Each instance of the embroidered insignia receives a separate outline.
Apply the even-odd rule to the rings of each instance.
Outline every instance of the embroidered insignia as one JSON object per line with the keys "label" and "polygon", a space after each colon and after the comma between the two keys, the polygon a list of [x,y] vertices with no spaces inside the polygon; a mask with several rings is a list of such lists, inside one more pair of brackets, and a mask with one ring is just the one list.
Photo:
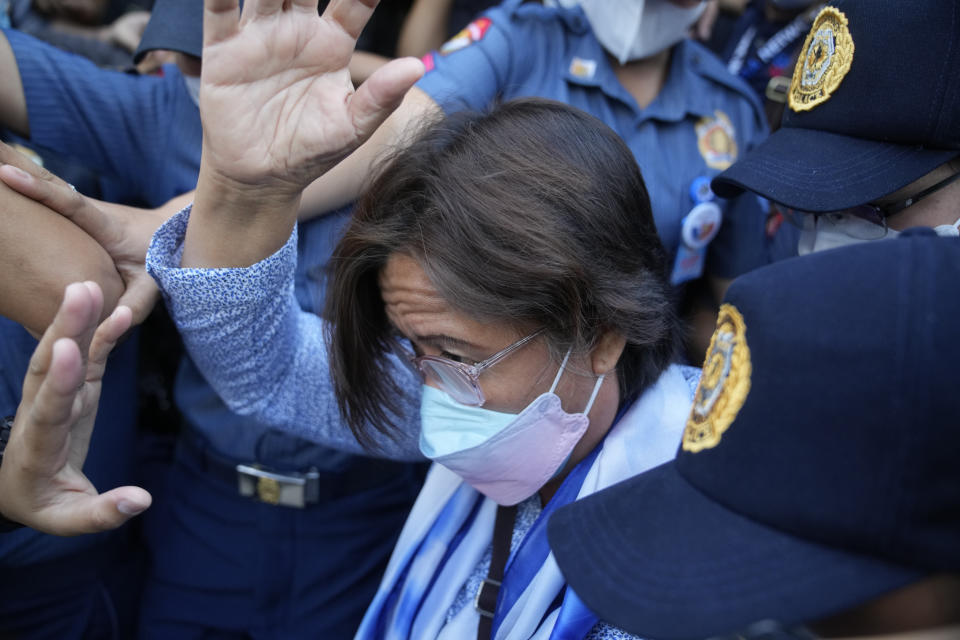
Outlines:
{"label": "embroidered insignia", "polygon": [[572,76],[585,79],[590,79],[596,74],[596,60],[583,59],[575,56],[571,61],[569,72]]}
{"label": "embroidered insignia", "polygon": [[744,321],[738,310],[732,304],[723,304],[720,308],[717,326],[710,343],[706,356],[701,380],[695,394],[692,410],[687,422],[682,444],[683,450],[694,453],[716,446],[740,410],[750,390],[752,368]]}
{"label": "embroidered insignia", "polygon": [[698,140],[698,146],[700,153],[708,167],[719,170],[724,170],[730,167],[737,158],[738,150],[735,140],[735,130],[729,118],[723,111],[716,110],[713,117],[707,116],[700,119],[695,125],[695,129]]}
{"label": "embroidered insignia", "polygon": [[421,57],[421,61],[424,65],[425,69],[425,74],[431,71],[436,67],[434,55],[433,53],[429,53]]}
{"label": "embroidered insignia", "polygon": [[443,45],[440,50],[440,54],[445,56],[462,49],[482,39],[492,24],[492,22],[489,18],[483,17],[472,22]]}
{"label": "embroidered insignia", "polygon": [[816,106],[829,100],[851,68],[855,48],[853,40],[848,28],[848,21],[845,14],[833,7],[827,6],[818,14],[806,39],[792,77],[788,101],[790,108],[796,112],[812,110]]}

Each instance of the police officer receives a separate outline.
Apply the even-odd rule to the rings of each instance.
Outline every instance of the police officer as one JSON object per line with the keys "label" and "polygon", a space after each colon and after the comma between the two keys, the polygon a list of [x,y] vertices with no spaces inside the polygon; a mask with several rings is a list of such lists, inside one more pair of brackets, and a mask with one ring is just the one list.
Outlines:
{"label": "police officer", "polygon": [[817,0],[759,0],[749,5],[733,26],[733,30],[720,54],[730,72],[746,80],[764,102],[770,128],[774,131],[779,125],[786,99],[796,55],[801,46],[813,20],[823,3]]}
{"label": "police officer", "polygon": [[[865,241],[889,238],[912,226],[931,227],[940,235],[956,236],[960,218],[960,101],[954,79],[960,60],[960,4],[956,1],[920,0],[903,12],[903,3],[848,0],[829,4],[819,12],[802,46],[787,95],[787,107],[781,129],[713,181],[715,192],[728,197],[750,190],[780,205],[781,214],[802,227],[798,248],[801,254]],[[891,46],[891,33],[902,35],[898,46]]]}
{"label": "police officer", "polygon": [[534,96],[556,99],[592,114],[616,131],[630,148],[643,171],[661,239],[670,254],[672,283],[680,285],[708,275],[719,298],[728,280],[766,262],[763,217],[756,198],[717,200],[709,190],[709,181],[767,135],[762,107],[747,84],[729,74],[710,52],[685,37],[705,6],[695,0],[585,0],[569,8],[508,0],[482,14],[438,50],[423,57],[427,73],[388,121],[367,144],[305,191],[303,209],[313,213],[329,210],[355,198],[364,181],[370,161],[385,147],[389,148],[431,113],[486,108],[495,100]]}
{"label": "police officer", "polygon": [[[209,633],[288,638],[304,636],[347,637],[353,632],[372,594],[420,482],[419,472],[408,465],[374,460],[323,447],[230,413],[188,360],[181,363],[174,396],[186,419],[172,466],[144,524],[152,559],[141,614],[141,637],[196,637]],[[152,207],[194,187],[200,162],[201,127],[197,105],[202,3],[172,0],[157,3],[140,52],[160,47],[178,52],[179,66],[166,65],[161,76],[142,77],[99,70],[84,61],[52,49],[14,31],[4,31],[2,41],[11,47],[0,63],[23,84],[5,83],[0,89],[8,125],[31,137],[32,141],[84,160],[110,176],[103,193],[112,201],[136,198]],[[297,281],[297,296],[304,309],[317,309],[324,296],[323,268],[346,213],[307,224],[301,229]],[[21,368],[3,370],[18,390],[32,345],[19,346]],[[132,437],[133,416],[110,423]],[[2,605],[22,612],[21,601],[13,591]],[[121,381],[133,385],[135,368],[116,371]],[[102,445],[91,452],[108,458],[116,448]],[[60,639],[84,631],[80,619]],[[110,411],[111,402],[105,393],[101,414]],[[24,531],[8,534],[7,538],[35,535]],[[129,464],[130,456],[122,451],[118,459]]]}
{"label": "police officer", "polygon": [[914,229],[910,236],[782,262],[741,277],[729,289],[677,457],[668,463],[556,512],[547,531],[556,559],[571,587],[600,618],[643,637],[673,639],[716,637],[807,639],[827,637],[947,640],[960,637],[960,439],[952,426],[960,423],[954,371],[960,354],[956,333],[960,302],[951,292],[960,276],[960,240]]}

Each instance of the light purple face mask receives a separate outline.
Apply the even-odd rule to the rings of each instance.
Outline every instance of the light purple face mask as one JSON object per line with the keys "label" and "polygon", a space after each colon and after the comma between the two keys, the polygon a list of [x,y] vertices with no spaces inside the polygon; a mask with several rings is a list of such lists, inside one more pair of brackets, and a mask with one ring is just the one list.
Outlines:
{"label": "light purple face mask", "polygon": [[563,411],[560,399],[554,392],[569,357],[568,352],[549,391],[539,396],[519,414],[508,414],[457,403],[442,391],[425,386],[421,402],[421,429],[420,448],[426,457],[448,468],[477,490],[501,505],[508,506],[516,504],[533,495],[561,470],[590,424],[588,415],[604,379],[604,375],[599,376],[584,412],[572,414]]}

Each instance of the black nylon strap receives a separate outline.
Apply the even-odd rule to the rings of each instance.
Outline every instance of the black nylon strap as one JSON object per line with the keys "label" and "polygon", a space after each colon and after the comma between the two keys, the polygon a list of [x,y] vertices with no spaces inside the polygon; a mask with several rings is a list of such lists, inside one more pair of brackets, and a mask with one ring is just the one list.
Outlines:
{"label": "black nylon strap", "polygon": [[499,590],[503,579],[506,563],[509,556],[512,537],[516,517],[517,505],[508,507],[498,506],[494,527],[492,555],[491,562],[487,577],[483,582],[476,596],[475,606],[480,615],[477,636],[477,640],[491,640],[492,626]]}

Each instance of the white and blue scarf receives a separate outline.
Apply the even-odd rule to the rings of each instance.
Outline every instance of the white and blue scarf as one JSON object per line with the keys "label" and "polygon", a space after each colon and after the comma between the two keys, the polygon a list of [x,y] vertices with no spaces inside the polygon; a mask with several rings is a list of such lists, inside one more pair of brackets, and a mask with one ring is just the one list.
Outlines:
{"label": "white and blue scarf", "polygon": [[[551,513],[558,508],[674,458],[689,411],[693,393],[683,367],[671,365],[647,391],[622,413],[601,444],[572,470],[509,559],[498,597],[492,636],[494,640],[581,640],[598,620],[567,587],[547,543],[546,524]],[[491,544],[496,505],[444,467],[434,464],[405,524],[379,588],[356,635],[356,640],[461,640],[476,637],[479,615],[474,606],[465,606],[447,623],[447,614],[457,596]]]}

